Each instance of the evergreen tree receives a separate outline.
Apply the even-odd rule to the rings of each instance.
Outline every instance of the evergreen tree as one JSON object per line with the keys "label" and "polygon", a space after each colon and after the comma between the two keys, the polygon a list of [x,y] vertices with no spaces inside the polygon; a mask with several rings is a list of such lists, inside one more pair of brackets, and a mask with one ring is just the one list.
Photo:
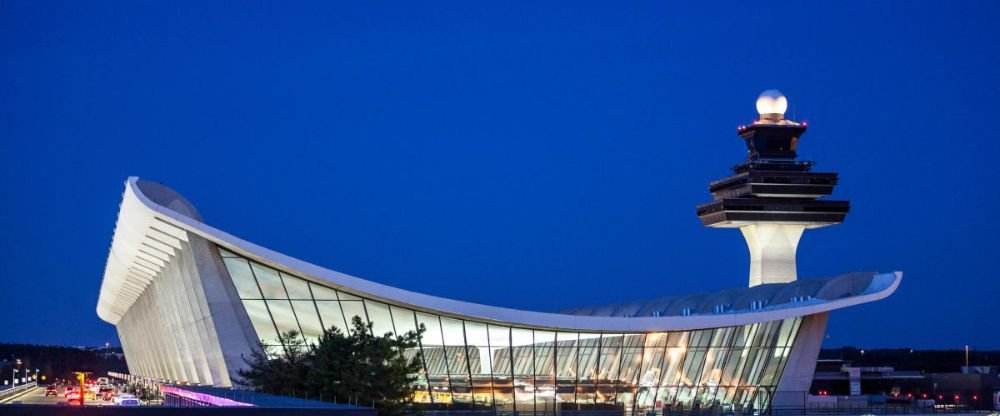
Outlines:
{"label": "evergreen tree", "polygon": [[307,345],[297,332],[291,331],[279,335],[278,343],[284,347],[269,347],[268,351],[254,351],[249,358],[244,358],[248,368],[239,371],[238,383],[262,392],[296,396],[368,406],[374,404],[381,416],[399,416],[411,402],[414,391],[413,383],[422,367],[419,353],[408,358],[403,352],[416,348],[425,327],[395,337],[392,333],[374,335],[371,324],[356,316],[352,319],[350,335],[337,328],[326,329],[316,345]]}
{"label": "evergreen tree", "polygon": [[298,332],[293,330],[278,334],[276,341],[279,346],[269,345],[262,339],[263,349],[254,350],[249,358],[243,357],[248,368],[238,370],[238,376],[237,383],[251,388],[256,391],[273,394],[301,396],[307,394],[306,384],[311,364],[311,352]]}
{"label": "evergreen tree", "polygon": [[317,345],[312,349],[314,377],[310,379],[311,391],[322,394],[324,399],[335,396],[338,401],[351,401],[359,405],[368,406],[374,403],[380,415],[389,416],[401,414],[412,398],[414,392],[413,385],[417,373],[422,369],[419,354],[407,359],[403,352],[417,347],[423,326],[416,332],[412,331],[397,337],[390,333],[379,336],[372,333],[372,325],[355,316],[352,320],[352,329],[349,336],[336,328],[326,330]]}

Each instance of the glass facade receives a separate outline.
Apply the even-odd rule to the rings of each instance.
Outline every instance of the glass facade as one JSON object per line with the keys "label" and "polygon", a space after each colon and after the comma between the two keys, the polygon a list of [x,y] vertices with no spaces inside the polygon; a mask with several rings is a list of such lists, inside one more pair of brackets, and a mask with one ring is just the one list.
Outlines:
{"label": "glass facade", "polygon": [[316,284],[252,261],[220,248],[223,260],[259,338],[266,345],[275,344],[278,331],[298,330],[307,342],[316,342],[323,328],[336,327],[345,331],[354,315],[372,323],[375,334],[401,334],[423,325],[426,329],[418,348],[404,353],[411,357],[422,351],[423,371],[418,376],[414,402],[459,409],[553,413],[563,410],[617,410],[631,416],[650,411],[730,410],[745,411],[768,408],[802,320],[795,318],[730,327],[670,332],[622,333],[565,332],[486,323],[417,311]]}

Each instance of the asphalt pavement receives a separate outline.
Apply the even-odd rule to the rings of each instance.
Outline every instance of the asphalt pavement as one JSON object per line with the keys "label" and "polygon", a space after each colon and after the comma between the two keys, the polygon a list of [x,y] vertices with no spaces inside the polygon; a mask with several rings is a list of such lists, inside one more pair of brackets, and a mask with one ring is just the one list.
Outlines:
{"label": "asphalt pavement", "polygon": [[[66,389],[62,388],[57,388],[57,394],[54,396],[45,396],[45,387],[37,387],[31,391],[12,400],[6,403],[10,404],[18,402],[22,404],[30,404],[35,405],[39,404],[48,405],[57,405],[61,402],[67,402],[63,395]],[[109,406],[113,404],[109,401],[104,401],[100,399],[84,400],[85,406]]]}

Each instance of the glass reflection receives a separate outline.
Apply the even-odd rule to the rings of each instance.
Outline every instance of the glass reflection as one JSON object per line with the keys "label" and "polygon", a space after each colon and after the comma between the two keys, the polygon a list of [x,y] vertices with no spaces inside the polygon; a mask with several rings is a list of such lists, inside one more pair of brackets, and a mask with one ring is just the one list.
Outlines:
{"label": "glass reflection", "polygon": [[437,408],[489,410],[496,412],[528,412],[554,414],[564,411],[604,410],[629,416],[644,415],[651,411],[659,413],[703,411],[722,412],[747,412],[768,407],[802,323],[799,318],[729,327],[687,331],[636,333],[594,333],[560,332],[506,326],[433,314],[366,298],[362,293],[351,293],[264,266],[222,249],[224,263],[262,346],[277,343],[277,331],[298,330],[308,342],[315,342],[326,327],[348,331],[351,318],[357,316],[371,325],[374,334],[399,334],[425,327],[418,347],[403,353],[408,357],[419,357],[424,369],[416,377],[414,402],[432,404]]}

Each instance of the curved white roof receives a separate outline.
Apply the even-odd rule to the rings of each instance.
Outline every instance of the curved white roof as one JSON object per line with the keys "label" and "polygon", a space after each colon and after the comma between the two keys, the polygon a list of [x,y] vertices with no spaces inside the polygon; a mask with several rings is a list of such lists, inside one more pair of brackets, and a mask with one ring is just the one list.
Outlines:
{"label": "curved white roof", "polygon": [[465,302],[413,292],[377,283],[324,268],[262,247],[205,224],[196,210],[186,199],[163,185],[131,177],[127,181],[97,305],[97,314],[106,321],[115,325],[154,279],[189,235],[196,235],[243,256],[317,283],[389,303],[447,316],[532,328],[603,332],[630,332],[684,330],[730,326],[815,314],[885,298],[895,291],[903,277],[901,272],[874,274],[865,286],[844,297],[828,299],[814,297],[796,302],[769,305],[757,310],[735,310],[722,313],[700,314],[696,311],[692,316],[628,316],[611,313],[549,313],[511,309]]}

